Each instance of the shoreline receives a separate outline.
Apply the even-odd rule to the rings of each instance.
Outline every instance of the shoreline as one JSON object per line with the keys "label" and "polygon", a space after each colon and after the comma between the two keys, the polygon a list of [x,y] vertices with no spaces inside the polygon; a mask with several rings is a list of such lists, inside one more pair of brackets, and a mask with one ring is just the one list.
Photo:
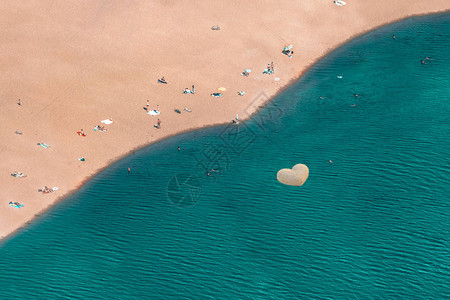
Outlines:
{"label": "shoreline", "polygon": [[[173,137],[179,135],[197,130],[226,125],[230,122],[223,122],[211,123],[199,126],[194,124],[186,129],[177,131],[173,133],[166,134],[149,142],[133,148],[114,157],[107,160],[103,167],[97,168],[87,176],[86,176],[74,187],[69,189],[61,195],[56,196],[54,200],[48,205],[42,209],[34,213],[32,217],[25,222],[20,223],[20,226],[0,237],[0,246],[5,243],[13,236],[18,233],[24,228],[33,223],[36,219],[44,214],[56,204],[75,194],[88,182],[112,165],[133,154],[151,145]],[[316,58],[305,67],[296,66],[302,70],[294,76],[290,77],[285,84],[276,88],[276,91],[265,100],[261,105],[265,105],[273,100],[303,77],[309,70],[325,57],[343,46],[353,40],[377,29],[409,18],[418,17],[429,15],[442,14],[449,12],[449,8],[431,12],[412,14],[397,18],[354,34],[348,38],[331,48],[326,49],[325,53]],[[248,115],[244,116],[241,120],[243,122],[251,118],[261,110],[257,108]],[[278,75],[272,75],[275,77]]]}

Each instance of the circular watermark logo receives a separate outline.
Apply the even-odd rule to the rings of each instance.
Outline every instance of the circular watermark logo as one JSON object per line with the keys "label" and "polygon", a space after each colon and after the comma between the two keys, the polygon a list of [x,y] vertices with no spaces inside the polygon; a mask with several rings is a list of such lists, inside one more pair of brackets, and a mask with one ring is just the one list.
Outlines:
{"label": "circular watermark logo", "polygon": [[167,192],[168,197],[170,202],[171,202],[176,206],[180,208],[186,208],[196,204],[201,194],[201,183],[199,178],[195,175],[188,173],[178,173],[171,178],[168,183]]}

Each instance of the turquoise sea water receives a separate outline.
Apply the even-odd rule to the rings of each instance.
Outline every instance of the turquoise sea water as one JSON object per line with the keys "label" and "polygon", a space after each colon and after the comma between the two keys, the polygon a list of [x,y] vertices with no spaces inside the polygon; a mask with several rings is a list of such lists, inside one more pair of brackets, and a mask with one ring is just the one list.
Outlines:
{"label": "turquoise sea water", "polygon": [[[284,92],[250,121],[238,126],[223,126],[180,135],[144,149],[110,167],[88,183],[77,193],[61,203],[0,246],[0,297],[11,299],[38,298],[115,298],[192,299],[207,298],[230,299],[393,299],[450,299],[450,62],[450,13],[409,19],[387,26],[360,37],[333,52],[316,65],[298,82]],[[301,188],[281,185],[276,180],[277,170],[303,162],[311,169],[308,181]],[[204,174],[208,168],[218,169],[211,178]],[[127,174],[127,166],[132,166],[132,174]],[[421,58],[432,58],[422,65]]]}

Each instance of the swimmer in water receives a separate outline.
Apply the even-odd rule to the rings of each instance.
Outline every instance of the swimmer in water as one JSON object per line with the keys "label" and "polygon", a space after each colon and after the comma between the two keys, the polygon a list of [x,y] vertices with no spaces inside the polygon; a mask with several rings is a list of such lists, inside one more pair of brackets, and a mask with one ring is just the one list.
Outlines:
{"label": "swimmer in water", "polygon": [[128,166],[128,174],[130,174],[131,170],[130,166],[129,168]]}
{"label": "swimmer in water", "polygon": [[425,61],[423,60],[421,60],[421,64],[425,64]]}
{"label": "swimmer in water", "polygon": [[177,147],[178,152],[182,151],[181,150],[180,146]]}
{"label": "swimmer in water", "polygon": [[357,94],[352,94],[356,97],[359,97],[359,95]]}
{"label": "swimmer in water", "polygon": [[392,37],[393,39],[397,38],[395,36],[395,33]]}
{"label": "swimmer in water", "polygon": [[327,161],[331,164],[333,164],[333,161],[331,160]]}

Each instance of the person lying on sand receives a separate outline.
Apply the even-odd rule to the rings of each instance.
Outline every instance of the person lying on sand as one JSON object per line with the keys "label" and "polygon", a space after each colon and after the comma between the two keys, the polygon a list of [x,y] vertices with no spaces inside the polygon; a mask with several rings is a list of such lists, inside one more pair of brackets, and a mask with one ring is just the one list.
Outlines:
{"label": "person lying on sand", "polygon": [[105,127],[103,126],[97,125],[94,129],[94,130],[98,130],[102,132],[106,131]]}
{"label": "person lying on sand", "polygon": [[184,94],[193,94],[195,93],[195,89],[193,84],[192,89],[193,90],[190,90],[187,88],[186,87],[183,91]]}
{"label": "person lying on sand", "polygon": [[21,172],[19,172],[15,171],[15,172],[11,174],[11,176],[19,178],[27,177],[26,175]]}
{"label": "person lying on sand", "polygon": [[163,77],[158,79],[158,82],[165,84],[167,84],[167,83],[164,76]]}

